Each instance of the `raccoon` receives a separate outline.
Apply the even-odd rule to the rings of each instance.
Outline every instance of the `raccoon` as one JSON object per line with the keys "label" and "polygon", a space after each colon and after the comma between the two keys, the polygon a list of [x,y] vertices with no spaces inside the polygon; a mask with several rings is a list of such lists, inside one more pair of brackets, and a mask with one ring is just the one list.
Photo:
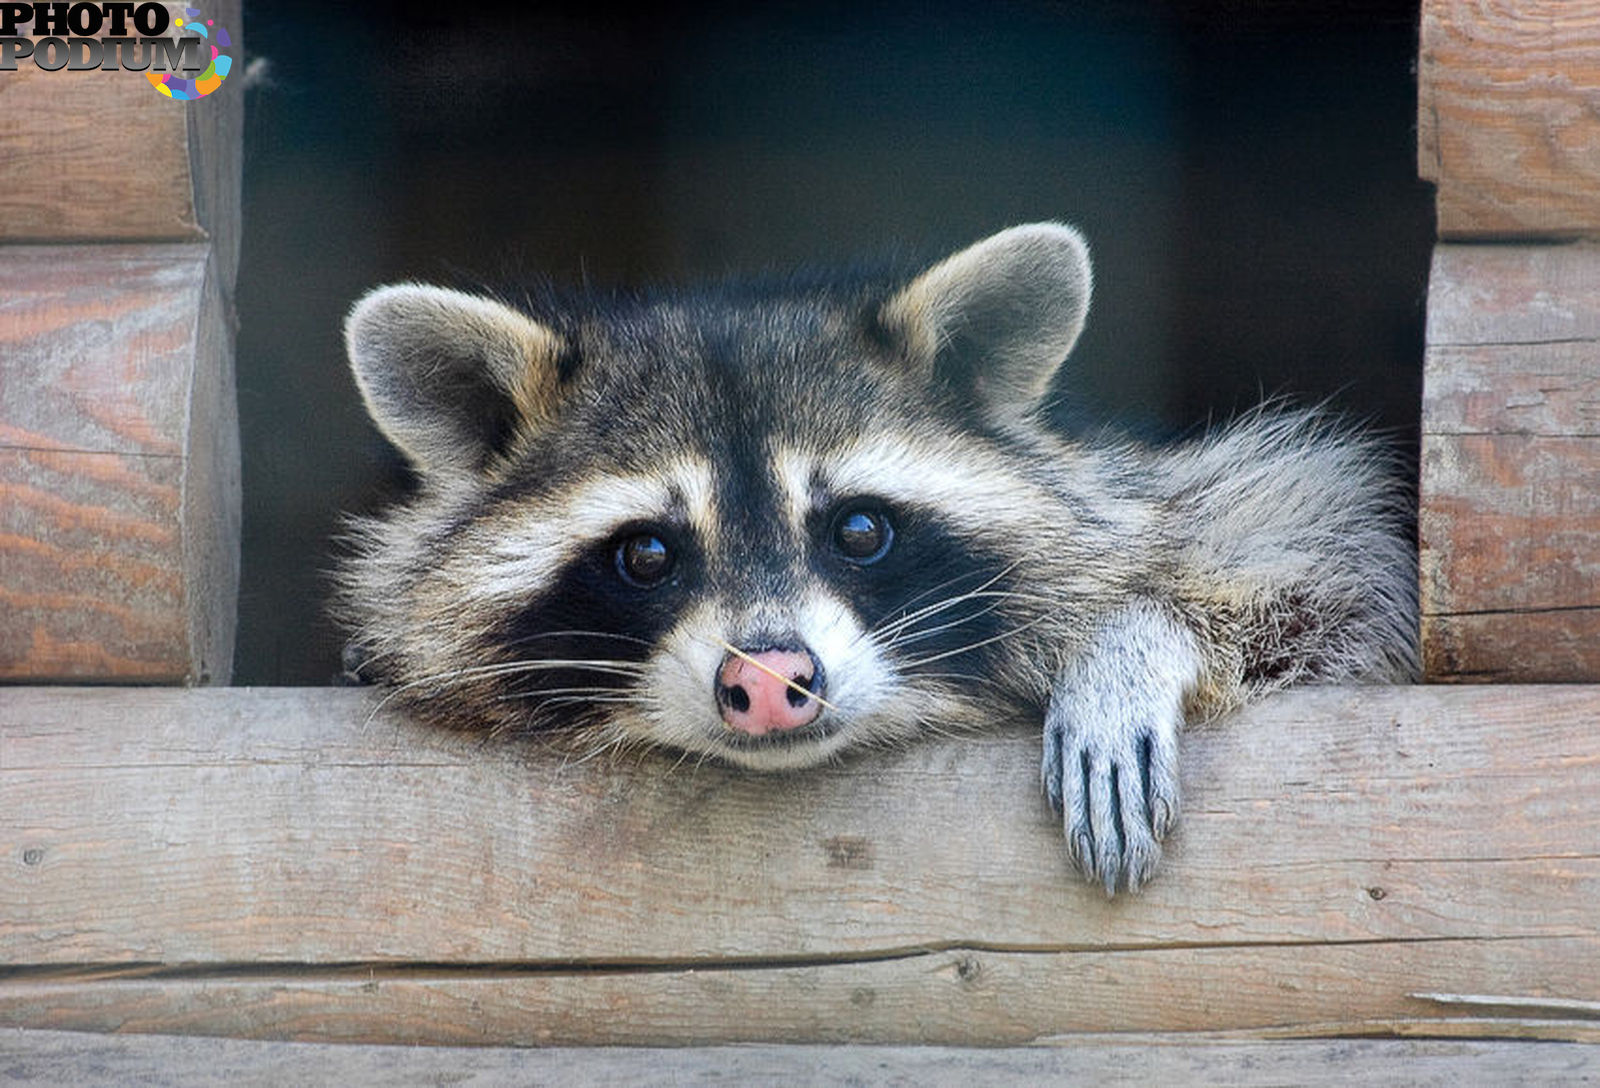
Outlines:
{"label": "raccoon", "polygon": [[534,294],[517,302],[413,283],[378,288],[356,303],[344,328],[351,367],[372,418],[417,470],[419,492],[383,517],[355,521],[336,599],[373,676],[415,715],[444,725],[517,735],[556,729],[591,749],[653,745],[767,772],[810,767],[854,750],[1025,718],[1041,728],[1043,792],[1060,817],[1071,862],[1109,894],[1149,880],[1179,811],[1179,729],[1299,681],[1407,682],[1417,671],[1416,572],[1407,492],[1381,445],[1315,412],[1263,407],[1200,440],[1170,448],[1068,437],[1046,422],[1048,387],[1085,325],[1092,287],[1087,245],[1074,228],[1044,222],[1007,229],[910,275],[725,284],[707,289],[607,297]]}

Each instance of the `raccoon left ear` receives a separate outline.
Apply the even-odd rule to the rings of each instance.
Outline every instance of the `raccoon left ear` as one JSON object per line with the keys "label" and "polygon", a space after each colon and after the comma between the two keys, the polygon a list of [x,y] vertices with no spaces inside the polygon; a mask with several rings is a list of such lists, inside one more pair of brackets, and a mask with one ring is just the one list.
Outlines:
{"label": "raccoon left ear", "polygon": [[898,292],[880,309],[879,322],[933,375],[975,397],[984,413],[997,422],[1016,418],[1036,408],[1054,374],[1071,350],[1085,325],[1093,282],[1087,244],[1076,229],[1049,222],[1018,226],[993,235],[939,262]]}
{"label": "raccoon left ear", "polygon": [[557,364],[563,344],[559,335],[527,316],[492,299],[419,283],[378,287],[356,303],[345,323],[345,341],[352,370],[372,419],[426,476],[476,471],[504,449],[519,429],[547,417],[557,383]]}

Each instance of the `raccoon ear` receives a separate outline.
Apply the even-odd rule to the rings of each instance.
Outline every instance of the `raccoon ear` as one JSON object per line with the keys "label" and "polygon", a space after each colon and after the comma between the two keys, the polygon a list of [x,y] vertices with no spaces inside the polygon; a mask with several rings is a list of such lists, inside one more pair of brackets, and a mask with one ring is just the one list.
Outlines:
{"label": "raccoon ear", "polygon": [[344,325],[345,342],[352,370],[371,416],[388,438],[407,455],[424,475],[478,470],[504,449],[519,428],[547,418],[552,407],[562,341],[557,334],[512,308],[486,298],[428,285],[401,284],[377,288],[355,303]]}
{"label": "raccoon ear", "polygon": [[1093,279],[1086,241],[1075,229],[1056,223],[1037,223],[1010,228],[960,251],[930,268],[891,298],[880,310],[879,321],[918,362],[929,367],[931,374],[975,397],[985,414],[998,421],[1016,418],[1034,409],[1085,326]]}

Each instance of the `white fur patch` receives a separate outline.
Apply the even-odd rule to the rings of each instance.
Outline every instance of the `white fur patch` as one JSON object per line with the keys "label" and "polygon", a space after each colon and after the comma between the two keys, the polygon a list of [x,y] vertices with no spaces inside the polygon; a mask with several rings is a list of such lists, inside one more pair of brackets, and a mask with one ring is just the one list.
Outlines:
{"label": "white fur patch", "polygon": [[646,682],[658,712],[649,723],[649,741],[693,752],[715,752],[714,740],[723,728],[715,700],[714,679],[725,652],[718,640],[726,636],[727,620],[711,602],[702,602],[687,610],[664,637],[649,662]]}
{"label": "white fur patch", "polygon": [[827,677],[827,698],[841,713],[858,719],[875,712],[890,695],[893,679],[874,642],[862,628],[852,612],[840,599],[817,587],[800,604],[795,628],[822,663]]}
{"label": "white fur patch", "polygon": [[773,451],[773,467],[778,480],[788,522],[798,536],[803,533],[804,521],[811,505],[811,482],[816,460],[813,455],[790,449],[779,449]]}
{"label": "white fur patch", "polygon": [[478,526],[475,535],[485,543],[465,588],[472,597],[489,600],[528,596],[549,584],[560,569],[584,548],[609,537],[629,523],[667,520],[681,502],[693,532],[709,547],[715,543],[717,519],[711,466],[702,461],[685,458],[664,466],[661,474],[602,477],[584,482],[572,490],[505,512]]}

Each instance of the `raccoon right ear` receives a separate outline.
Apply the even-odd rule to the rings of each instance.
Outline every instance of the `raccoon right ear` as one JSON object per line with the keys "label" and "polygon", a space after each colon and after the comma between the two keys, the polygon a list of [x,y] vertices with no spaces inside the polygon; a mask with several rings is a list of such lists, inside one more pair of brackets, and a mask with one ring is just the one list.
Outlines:
{"label": "raccoon right ear", "polygon": [[370,415],[384,433],[426,476],[475,471],[504,450],[519,429],[548,417],[552,404],[562,340],[556,333],[514,309],[484,297],[427,285],[401,284],[374,289],[355,304],[345,322],[344,333],[351,368]]}
{"label": "raccoon right ear", "polygon": [[973,398],[985,415],[997,422],[1018,418],[1034,410],[1085,326],[1092,287],[1092,275],[1087,244],[1079,232],[1061,223],[1045,222],[1019,226],[997,233],[935,264],[894,295],[879,311],[879,323],[918,364],[929,368],[929,375]]}

